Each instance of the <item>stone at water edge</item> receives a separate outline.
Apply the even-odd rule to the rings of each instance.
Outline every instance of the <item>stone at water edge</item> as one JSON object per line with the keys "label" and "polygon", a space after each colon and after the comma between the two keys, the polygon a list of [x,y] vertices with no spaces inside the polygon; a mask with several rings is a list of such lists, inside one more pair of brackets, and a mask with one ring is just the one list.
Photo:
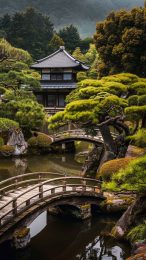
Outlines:
{"label": "stone at water edge", "polygon": [[15,231],[13,236],[12,245],[14,247],[16,248],[14,249],[22,249],[26,247],[27,247],[31,240],[30,232],[30,228],[24,227],[23,228],[19,228],[21,229]]}
{"label": "stone at water edge", "polygon": [[117,239],[123,238],[123,237],[125,234],[124,230],[119,226],[115,226],[112,231],[113,232],[111,232],[114,237],[119,238]]}
{"label": "stone at water edge", "polygon": [[135,255],[128,258],[125,260],[146,260],[146,252],[144,253]]}

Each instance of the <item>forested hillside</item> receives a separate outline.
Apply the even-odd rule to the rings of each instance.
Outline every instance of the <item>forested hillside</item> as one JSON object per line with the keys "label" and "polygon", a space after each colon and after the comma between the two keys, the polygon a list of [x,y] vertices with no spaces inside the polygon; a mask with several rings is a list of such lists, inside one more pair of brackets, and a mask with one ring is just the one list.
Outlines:
{"label": "forested hillside", "polygon": [[44,13],[50,16],[51,20],[55,24],[56,28],[66,25],[71,24],[71,23],[79,26],[80,33],[84,36],[91,35],[95,32],[95,25],[98,20],[104,19],[107,14],[112,10],[116,10],[121,8],[125,8],[127,9],[136,6],[143,6],[144,0],[101,0],[75,0],[73,1],[67,0],[12,0],[14,1],[8,0],[0,0],[0,5],[1,15],[7,13],[13,13],[19,10],[22,10],[28,6],[32,5]]}

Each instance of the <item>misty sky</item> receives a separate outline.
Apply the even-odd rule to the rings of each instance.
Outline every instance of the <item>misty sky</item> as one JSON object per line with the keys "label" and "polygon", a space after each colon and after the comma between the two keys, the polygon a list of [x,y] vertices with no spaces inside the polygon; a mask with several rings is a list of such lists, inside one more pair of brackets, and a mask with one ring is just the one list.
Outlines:
{"label": "misty sky", "polygon": [[109,12],[113,10],[118,10],[122,8],[130,9],[135,6],[144,6],[144,0],[0,0],[0,8],[1,14],[8,13],[13,13],[19,10],[24,10],[28,6],[32,5],[42,12],[50,16],[51,19],[55,25],[56,30],[57,29],[66,25],[73,24],[77,26],[79,30],[83,37],[90,35],[92,35],[95,31],[96,22],[104,19]]}

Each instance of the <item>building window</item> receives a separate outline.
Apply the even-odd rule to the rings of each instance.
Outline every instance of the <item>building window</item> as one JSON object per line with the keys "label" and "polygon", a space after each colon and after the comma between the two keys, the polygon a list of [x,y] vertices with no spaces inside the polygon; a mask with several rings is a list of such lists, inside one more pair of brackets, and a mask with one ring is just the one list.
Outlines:
{"label": "building window", "polygon": [[50,74],[42,74],[42,80],[50,80]]}
{"label": "building window", "polygon": [[65,80],[69,80],[67,81],[72,80],[72,74],[70,73],[64,73],[63,76],[64,81]]}
{"label": "building window", "polygon": [[59,95],[59,107],[65,107],[65,96],[63,95]]}
{"label": "building window", "polygon": [[51,80],[54,81],[62,81],[63,79],[63,74],[57,73],[52,73],[51,76]]}
{"label": "building window", "polygon": [[48,105],[47,103],[48,107],[56,107],[57,105],[57,96],[55,95],[48,95],[48,103],[47,101]]}
{"label": "building window", "polygon": [[36,95],[38,103],[43,104],[44,104],[43,95],[42,94],[38,94]]}

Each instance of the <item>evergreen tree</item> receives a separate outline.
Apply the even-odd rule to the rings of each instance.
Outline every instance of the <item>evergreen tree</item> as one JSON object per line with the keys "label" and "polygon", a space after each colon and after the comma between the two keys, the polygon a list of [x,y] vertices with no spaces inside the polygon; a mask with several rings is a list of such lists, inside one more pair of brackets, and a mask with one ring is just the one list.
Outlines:
{"label": "evergreen tree", "polygon": [[80,36],[78,30],[75,26],[71,25],[69,26],[68,26],[60,30],[58,34],[59,34],[59,35],[63,40],[65,44],[66,48],[68,51],[72,52],[76,49],[75,48],[80,46]]}
{"label": "evergreen tree", "polygon": [[0,30],[4,30],[6,33],[6,38],[10,43],[16,47],[24,49],[28,51],[35,59],[42,58],[42,57],[47,55],[48,47],[48,42],[52,39],[53,35],[53,25],[50,21],[49,17],[43,15],[37,11],[33,8],[29,8],[24,12],[17,12],[10,20],[8,16],[6,16],[2,17],[0,23]]}
{"label": "evergreen tree", "polygon": [[80,48],[78,47],[77,47],[72,54],[73,57],[78,60],[82,62],[85,62],[85,57],[83,53],[82,53]]}
{"label": "evergreen tree", "polygon": [[64,46],[64,44],[65,44],[63,40],[59,35],[55,34],[54,34],[51,40],[48,45],[48,53],[53,53],[54,52],[58,49],[59,49],[60,46]]}
{"label": "evergreen tree", "polygon": [[146,60],[146,36],[145,15],[144,15],[146,7],[144,8],[136,8],[128,12],[124,10],[118,12],[114,12],[110,13],[106,19],[102,22],[97,23],[96,32],[95,36],[94,36],[96,47],[101,59],[101,62],[98,68],[100,76],[122,72],[128,72],[135,73],[141,76],[146,76],[146,68],[145,64]]}

